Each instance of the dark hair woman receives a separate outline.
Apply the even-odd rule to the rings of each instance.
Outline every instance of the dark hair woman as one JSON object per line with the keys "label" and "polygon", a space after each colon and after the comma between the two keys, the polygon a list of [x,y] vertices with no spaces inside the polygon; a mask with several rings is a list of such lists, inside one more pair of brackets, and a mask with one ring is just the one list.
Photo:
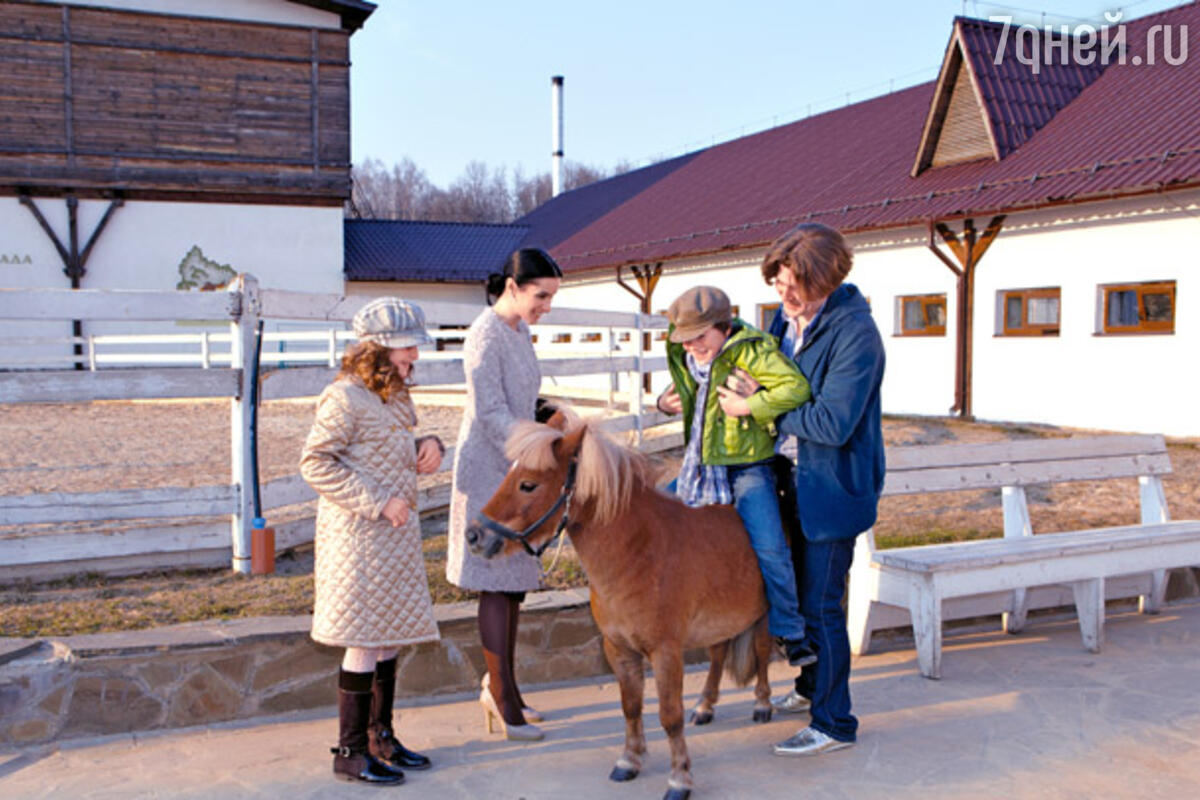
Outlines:
{"label": "dark hair woman", "polygon": [[460,427],[454,465],[448,541],[447,579],[462,588],[480,592],[478,623],[487,667],[480,698],[490,730],[492,718],[499,717],[509,739],[534,740],[544,738],[541,730],[530,723],[542,718],[525,704],[515,681],[514,664],[519,608],[525,592],[540,587],[541,566],[538,560],[524,553],[489,560],[471,554],[465,544],[465,529],[500,485],[509,467],[504,445],[515,422],[535,419],[541,377],[528,328],[549,311],[563,273],[543,249],[525,248],[512,253],[501,272],[488,276],[487,291],[490,304],[472,323],[464,340],[463,361],[467,384],[467,400]]}

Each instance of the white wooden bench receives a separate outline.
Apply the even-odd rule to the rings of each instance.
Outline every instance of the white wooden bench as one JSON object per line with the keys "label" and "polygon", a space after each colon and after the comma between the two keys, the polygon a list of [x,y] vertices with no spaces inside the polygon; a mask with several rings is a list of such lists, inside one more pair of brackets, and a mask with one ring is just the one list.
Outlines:
{"label": "white wooden bench", "polygon": [[[1162,436],[1107,436],[1082,438],[1025,440],[992,443],[889,448],[884,496],[978,489],[1001,489],[1005,538],[877,550],[871,530],[859,537],[850,577],[848,619],[852,652],[866,653],[873,630],[912,623],[920,671],[928,678],[941,678],[942,621],[1002,613],[1004,630],[1014,634],[1023,628],[1029,609],[1075,604],[1085,647],[1096,653],[1102,644],[1105,599],[1139,596],[1142,612],[1155,613],[1162,605],[1168,569],[1200,564],[1200,521],[1170,522],[1160,476],[1172,471]],[[1025,494],[1026,485],[1134,477],[1140,484],[1141,524],[1135,525],[1033,535]]]}

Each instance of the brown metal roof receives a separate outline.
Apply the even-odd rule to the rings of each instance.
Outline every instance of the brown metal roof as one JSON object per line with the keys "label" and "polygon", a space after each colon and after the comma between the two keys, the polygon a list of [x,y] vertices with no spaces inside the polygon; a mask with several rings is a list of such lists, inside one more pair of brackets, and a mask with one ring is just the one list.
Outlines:
{"label": "brown metal roof", "polygon": [[[994,66],[986,80],[989,109],[1006,146],[1003,157],[925,170],[915,178],[910,173],[936,84],[931,82],[732,141],[565,193],[517,222],[532,227],[526,243],[548,247],[565,270],[572,271],[739,250],[765,245],[799,221],[818,220],[847,232],[906,226],[971,214],[1000,213],[1052,204],[1200,185],[1200,57],[1176,66],[1165,63],[1160,52],[1157,65],[1134,64],[1134,57],[1146,58],[1146,32],[1154,25],[1182,25],[1200,31],[1200,5],[1193,3],[1128,23],[1126,64],[1114,63],[1089,82],[1068,70],[1044,69],[1038,74]],[[962,19],[974,58],[985,58],[987,23]]]}

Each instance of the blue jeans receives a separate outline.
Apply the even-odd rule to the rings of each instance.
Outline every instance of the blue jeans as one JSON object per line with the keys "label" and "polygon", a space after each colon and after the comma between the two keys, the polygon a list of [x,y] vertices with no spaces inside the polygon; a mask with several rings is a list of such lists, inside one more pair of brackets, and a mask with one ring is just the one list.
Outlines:
{"label": "blue jeans", "polygon": [[801,588],[800,609],[807,621],[809,639],[818,656],[816,664],[804,668],[795,681],[795,690],[811,701],[811,727],[839,741],[855,741],[859,721],[851,712],[849,684],[851,658],[846,617],[842,604],[846,589],[846,578],[854,555],[854,539],[813,543],[804,537],[799,525],[790,462],[779,458],[780,508],[791,534],[792,552],[798,584]]}
{"label": "blue jeans", "polygon": [[774,473],[770,461],[751,464],[727,466],[727,470],[736,509],[743,522],[763,576],[768,604],[768,623],[772,635],[788,640],[800,639],[805,636],[805,619],[801,612],[792,555],[781,520]]}

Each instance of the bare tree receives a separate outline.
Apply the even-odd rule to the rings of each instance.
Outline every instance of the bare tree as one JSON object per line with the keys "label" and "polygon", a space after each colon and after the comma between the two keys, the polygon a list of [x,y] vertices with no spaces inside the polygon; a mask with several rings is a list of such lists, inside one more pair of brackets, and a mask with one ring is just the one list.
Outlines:
{"label": "bare tree", "polygon": [[[380,219],[504,223],[520,218],[550,199],[551,183],[548,171],[526,178],[519,167],[513,170],[511,181],[504,167],[492,168],[479,161],[469,162],[460,176],[446,190],[435,186],[412,160],[406,157],[389,169],[378,159],[368,159],[352,168],[352,194],[347,210],[347,216]],[[605,169],[567,161],[564,172],[564,187],[569,190],[606,178],[609,174]],[[613,174],[619,174],[629,169],[628,163],[621,162]]]}

